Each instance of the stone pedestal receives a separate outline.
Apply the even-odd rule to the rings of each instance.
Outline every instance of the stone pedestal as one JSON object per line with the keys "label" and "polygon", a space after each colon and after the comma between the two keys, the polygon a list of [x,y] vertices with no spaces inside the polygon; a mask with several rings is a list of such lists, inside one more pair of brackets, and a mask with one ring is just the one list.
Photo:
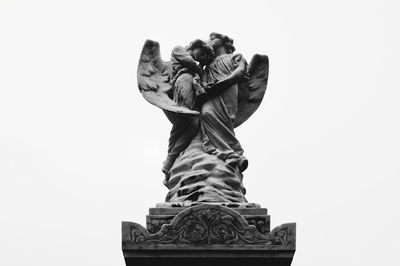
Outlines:
{"label": "stone pedestal", "polygon": [[290,266],[295,251],[296,225],[292,223],[281,225],[270,231],[270,217],[267,213],[267,209],[255,204],[223,204],[183,203],[177,204],[165,203],[158,204],[156,208],[150,208],[147,218],[147,229],[140,225],[132,222],[122,222],[122,248],[125,261],[127,266],[155,265],[196,265],[203,264],[208,266],[217,265],[239,265]]}

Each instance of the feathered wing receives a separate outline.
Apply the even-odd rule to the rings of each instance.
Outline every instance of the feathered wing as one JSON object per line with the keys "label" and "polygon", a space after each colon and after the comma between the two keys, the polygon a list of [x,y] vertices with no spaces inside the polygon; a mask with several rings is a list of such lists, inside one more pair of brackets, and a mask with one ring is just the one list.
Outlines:
{"label": "feathered wing", "polygon": [[168,118],[171,118],[171,112],[176,113],[190,115],[199,115],[199,113],[182,106],[178,106],[169,96],[171,89],[170,81],[171,77],[171,71],[170,62],[163,61],[160,55],[160,47],[158,42],[150,40],[147,40],[144,45],[141,54],[138,67],[137,76],[138,87],[141,93],[146,100],[152,104],[164,110]]}
{"label": "feathered wing", "polygon": [[267,86],[268,77],[269,71],[269,61],[268,56],[256,54],[253,57],[250,63],[249,70],[249,78],[239,82],[238,103],[238,109],[236,118],[234,124],[235,127],[237,127],[247,120],[257,109],[261,103],[265,93]]}

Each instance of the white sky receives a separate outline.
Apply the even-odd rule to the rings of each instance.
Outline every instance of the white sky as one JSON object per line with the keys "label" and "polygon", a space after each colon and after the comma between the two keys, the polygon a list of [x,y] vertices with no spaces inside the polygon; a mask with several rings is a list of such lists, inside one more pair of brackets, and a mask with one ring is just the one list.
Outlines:
{"label": "white sky", "polygon": [[164,200],[167,190],[162,184],[161,164],[165,156],[170,125],[160,110],[144,101],[136,87],[136,74],[138,56],[145,39],[150,38],[161,42],[163,58],[167,59],[174,45],[184,45],[196,38],[207,38],[211,31],[223,32],[234,38],[236,47],[249,61],[254,53],[264,53],[270,56],[270,78],[266,95],[260,109],[236,132],[251,163],[244,177],[248,200],[268,208],[272,218],[272,226],[295,221],[298,227],[298,247],[292,266],[393,265],[397,258],[398,247],[400,155],[399,6],[398,1],[145,1],[140,4],[134,1],[8,1],[0,0],[0,265],[9,266],[39,265],[44,266],[96,265],[101,266],[124,265],[120,244],[120,221],[127,220],[144,224],[148,208]]}

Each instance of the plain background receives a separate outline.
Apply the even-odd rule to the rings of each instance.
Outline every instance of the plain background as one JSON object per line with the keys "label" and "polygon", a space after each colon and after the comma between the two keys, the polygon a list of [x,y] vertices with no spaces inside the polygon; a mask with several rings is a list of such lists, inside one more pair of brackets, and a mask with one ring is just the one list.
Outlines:
{"label": "plain background", "polygon": [[136,82],[137,61],[144,41],[148,38],[160,41],[163,58],[167,60],[174,45],[185,45],[195,38],[206,39],[211,31],[222,32],[234,38],[236,47],[249,61],[254,53],[268,54],[270,58],[270,80],[262,105],[248,121],[236,130],[250,163],[244,177],[248,200],[269,208],[273,227],[285,222],[297,222],[298,249],[292,266],[393,265],[398,260],[400,151],[399,101],[400,25],[398,1],[140,1],[8,1],[0,0],[0,265],[9,266],[38,265],[45,266],[96,265],[101,266],[124,265],[120,244],[120,221],[127,220],[144,224],[148,208],[164,200],[167,190],[162,184],[161,164],[165,156],[170,125],[160,110],[146,102],[139,93]]}

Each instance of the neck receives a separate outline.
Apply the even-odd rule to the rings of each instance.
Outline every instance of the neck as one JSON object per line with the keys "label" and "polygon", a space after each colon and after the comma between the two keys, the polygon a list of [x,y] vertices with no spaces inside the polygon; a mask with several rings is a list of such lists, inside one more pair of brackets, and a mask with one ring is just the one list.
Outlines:
{"label": "neck", "polygon": [[225,47],[220,47],[215,51],[215,55],[218,56],[226,54],[226,52]]}

